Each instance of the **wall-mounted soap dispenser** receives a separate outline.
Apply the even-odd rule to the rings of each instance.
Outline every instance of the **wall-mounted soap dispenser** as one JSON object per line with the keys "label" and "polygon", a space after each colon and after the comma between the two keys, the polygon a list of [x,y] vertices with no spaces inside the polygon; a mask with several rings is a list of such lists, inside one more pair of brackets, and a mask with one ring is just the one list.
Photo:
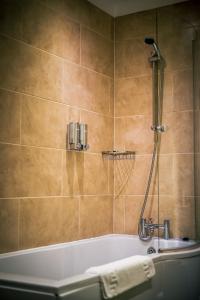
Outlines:
{"label": "wall-mounted soap dispenser", "polygon": [[87,134],[88,128],[87,124],[70,122],[68,125],[68,146],[69,150],[73,150],[84,151],[88,149],[89,147],[89,145],[87,143]]}

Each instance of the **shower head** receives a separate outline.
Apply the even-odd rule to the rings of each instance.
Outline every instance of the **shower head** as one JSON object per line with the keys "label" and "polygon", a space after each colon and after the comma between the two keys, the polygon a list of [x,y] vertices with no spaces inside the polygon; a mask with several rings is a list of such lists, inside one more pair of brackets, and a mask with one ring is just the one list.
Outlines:
{"label": "shower head", "polygon": [[153,58],[153,56],[155,57],[156,55],[159,60],[161,57],[160,51],[158,46],[154,40],[154,39],[150,37],[146,37],[144,40],[145,43],[152,46],[154,48],[154,52],[152,56]]}
{"label": "shower head", "polygon": [[145,43],[151,45],[155,43],[154,39],[149,37],[146,37],[144,40]]}

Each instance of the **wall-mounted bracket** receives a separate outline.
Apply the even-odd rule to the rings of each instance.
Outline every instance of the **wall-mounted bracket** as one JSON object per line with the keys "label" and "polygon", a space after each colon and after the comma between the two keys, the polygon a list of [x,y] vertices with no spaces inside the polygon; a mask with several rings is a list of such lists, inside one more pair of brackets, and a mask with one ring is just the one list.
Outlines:
{"label": "wall-mounted bracket", "polygon": [[102,155],[104,159],[114,160],[118,160],[133,159],[135,158],[135,152],[133,151],[120,151],[115,150],[111,151],[104,151],[103,150]]}

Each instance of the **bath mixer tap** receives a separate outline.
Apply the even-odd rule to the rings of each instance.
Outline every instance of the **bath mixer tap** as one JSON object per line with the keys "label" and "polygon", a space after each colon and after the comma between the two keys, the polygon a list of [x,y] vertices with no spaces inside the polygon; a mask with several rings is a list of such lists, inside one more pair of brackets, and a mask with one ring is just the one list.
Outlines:
{"label": "bath mixer tap", "polygon": [[170,221],[166,219],[163,224],[153,224],[152,220],[151,218],[147,220],[145,218],[141,218],[141,235],[145,238],[152,237],[155,229],[163,229],[163,235],[164,239],[168,240],[169,239],[169,235]]}

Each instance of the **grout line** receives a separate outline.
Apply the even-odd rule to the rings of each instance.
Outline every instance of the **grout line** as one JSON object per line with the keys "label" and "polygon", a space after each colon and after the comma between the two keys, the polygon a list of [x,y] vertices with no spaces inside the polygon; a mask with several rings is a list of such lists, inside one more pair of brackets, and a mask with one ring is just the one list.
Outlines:
{"label": "grout line", "polygon": [[[135,35],[137,36],[133,36],[129,38],[118,39],[117,38],[115,42],[119,44],[121,43],[128,42],[140,39],[143,41],[144,37],[144,35]],[[155,29],[153,31],[148,33],[148,36],[152,36],[156,38],[157,42],[159,36],[157,24],[156,25],[155,23]],[[183,28],[184,31],[189,29],[193,29],[195,27],[191,24],[192,25],[188,24],[189,25]],[[157,11],[154,17],[155,18],[157,19],[157,13]],[[166,35],[166,33],[165,31],[163,35]],[[197,28],[199,28],[199,25],[197,25]],[[157,21],[156,19],[156,23],[157,23]],[[156,8],[155,10],[157,10]]]}
{"label": "grout line", "polygon": [[24,144],[11,143],[7,142],[0,141],[0,145],[6,145],[22,147],[33,148],[47,150],[51,150],[64,151],[69,152],[84,153],[85,155],[92,154],[90,155],[95,155],[102,156],[102,152],[94,152],[78,151],[61,148],[55,148],[51,147],[39,146]]}
{"label": "grout line", "polygon": [[[47,196],[49,195],[45,196],[22,196],[12,197],[14,196],[8,197],[0,197],[0,200],[13,199],[14,201],[14,199],[18,200],[27,199],[38,199],[55,198],[66,198],[83,197],[110,197],[113,195],[111,194],[74,194],[72,195],[61,195]],[[190,197],[189,195],[188,197]]]}
{"label": "grout line", "polygon": [[7,88],[0,86],[1,91],[2,90],[16,94],[27,96],[35,98],[37,98],[44,101],[45,100],[47,102],[55,103],[65,105],[63,104],[68,105],[70,104],[66,104],[61,101],[64,99],[55,100],[47,98],[42,97],[40,96],[25,92],[21,91],[18,91]]}
{"label": "grout line", "polygon": [[[56,148],[41,146],[30,145],[22,144],[17,144],[13,143],[3,142],[0,141],[0,145],[8,145],[22,147],[33,148],[47,150],[54,150],[61,151],[72,152],[75,150],[70,150],[62,148]],[[171,152],[167,153],[161,153],[160,156],[177,155],[194,155],[194,152]],[[100,152],[88,152],[74,151],[77,153],[83,153],[87,155],[95,155],[102,156],[102,153]],[[147,153],[137,154],[136,152],[135,156],[138,157],[147,157],[152,156],[152,153]]]}
{"label": "grout line", "polygon": [[112,79],[113,77],[108,75],[104,73],[99,72],[84,65],[80,65],[80,64],[73,61],[68,58],[59,56],[57,55],[40,48],[37,47],[26,42],[27,41],[19,40],[13,37],[3,33],[0,33],[0,36],[13,40],[16,42],[20,43],[26,46],[34,49],[38,51],[40,51],[44,53],[54,57],[65,62],[70,63],[77,66],[82,67],[82,68],[95,73],[99,75],[104,76],[104,77]]}
{"label": "grout line", "polygon": [[[76,23],[77,25],[79,24],[85,27],[85,28],[90,30],[91,31],[92,31],[100,36],[105,39],[109,41],[113,41],[112,40],[111,36],[110,38],[106,36],[92,28],[85,24],[79,20],[79,21],[76,19],[72,17],[64,15],[61,10],[56,10],[56,9],[50,6],[41,0],[40,1],[40,3],[44,5],[44,6],[48,8],[59,15],[61,15],[61,16],[66,18],[69,21]],[[100,9],[102,13],[110,17],[112,21],[113,17],[112,16],[106,13]]]}
{"label": "grout line", "polygon": [[[82,108],[78,106],[73,106],[69,104],[59,101],[57,101],[45,98],[38,96],[36,96],[32,94],[22,92],[14,91],[14,90],[1,87],[0,86],[0,90],[6,91],[9,92],[16,94],[22,95],[30,97],[36,98],[42,101],[45,101],[51,103],[56,104],[67,107],[68,108],[77,109],[75,110],[85,111],[94,114],[104,117],[108,118],[112,118],[114,117],[109,114],[111,113],[106,114],[98,112],[88,110],[84,108]],[[63,75],[64,77],[64,74]]]}
{"label": "grout line", "polygon": [[[134,75],[124,76],[125,75],[119,76],[117,76],[116,79],[117,81],[122,80],[134,79],[146,77],[151,77],[151,74],[147,73],[143,73],[145,74],[136,75],[138,76]],[[172,75],[175,73],[177,73],[185,71],[191,71],[192,69],[191,65],[188,65],[184,66],[178,69],[165,70],[165,74]]]}
{"label": "grout line", "polygon": [[[142,117],[147,117],[151,116],[151,113],[146,113],[148,114],[136,114],[128,115],[116,116],[115,119],[127,118]],[[185,110],[169,111],[164,111],[164,114],[181,113],[185,113],[192,112],[194,111],[191,109],[187,109],[189,110]]]}
{"label": "grout line", "polygon": [[112,38],[109,38],[105,36],[99,32],[93,29],[81,22],[79,23],[83,28],[84,29],[85,29],[92,32],[93,33],[94,33],[100,37],[108,42],[112,43],[113,42]]}
{"label": "grout line", "polygon": [[139,75],[135,76],[137,75],[132,76],[120,77],[116,77],[116,81],[130,79],[135,79],[149,77],[150,79],[151,75],[149,74],[141,74]]}
{"label": "grout line", "polygon": [[[133,41],[140,39],[142,43],[144,39],[144,35],[135,35],[137,36],[133,36],[129,38],[118,39],[114,40],[116,41],[114,42],[119,44]],[[149,31],[148,36],[155,36],[156,34],[156,33],[152,31],[151,34]]]}
{"label": "grout line", "polygon": [[[24,144],[20,144],[5,142],[1,142],[0,140],[0,145],[6,145],[15,146],[22,147],[33,148],[47,150],[52,150],[61,151],[66,149],[60,148],[56,148],[50,147],[40,146],[30,145]],[[67,150],[65,151],[69,151],[71,150]]]}

